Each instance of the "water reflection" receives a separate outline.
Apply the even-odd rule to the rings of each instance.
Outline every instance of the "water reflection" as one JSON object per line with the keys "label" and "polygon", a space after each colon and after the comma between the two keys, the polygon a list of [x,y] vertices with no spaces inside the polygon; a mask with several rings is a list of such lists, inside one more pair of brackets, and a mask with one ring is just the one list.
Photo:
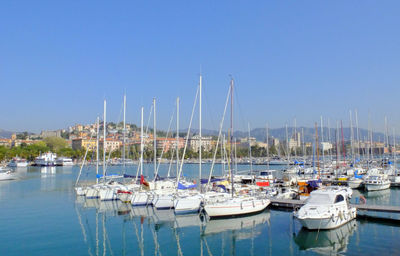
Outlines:
{"label": "water reflection", "polygon": [[295,238],[295,243],[299,246],[300,250],[308,250],[322,254],[342,253],[347,251],[347,246],[349,243],[349,238],[356,232],[357,228],[357,224],[356,220],[354,220],[336,229],[330,230],[311,231],[304,228],[301,229]]}
{"label": "water reflection", "polygon": [[[153,254],[158,255],[162,254],[195,255],[220,255],[221,251],[235,251],[235,241],[252,240],[252,245],[254,239],[262,234],[262,230],[265,226],[269,226],[270,214],[269,210],[256,215],[230,219],[221,219],[206,221],[198,215],[175,215],[173,210],[156,210],[151,207],[133,207],[129,204],[122,203],[118,201],[101,201],[97,199],[85,199],[81,197],[75,201],[75,208],[83,239],[88,249],[89,255],[106,255],[116,253],[113,249],[122,247],[120,255],[136,254],[141,255]],[[90,237],[95,229],[95,237]]]}

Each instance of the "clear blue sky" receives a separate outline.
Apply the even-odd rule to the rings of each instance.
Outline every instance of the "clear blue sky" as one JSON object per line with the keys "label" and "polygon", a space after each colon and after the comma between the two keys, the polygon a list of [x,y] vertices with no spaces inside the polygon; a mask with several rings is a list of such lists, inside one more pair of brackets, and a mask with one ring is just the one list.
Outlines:
{"label": "clear blue sky", "polygon": [[187,126],[201,67],[204,78],[204,127],[217,129],[229,83],[229,73],[236,79],[238,106],[236,127],[246,129],[249,120],[251,127],[264,127],[267,121],[271,127],[280,127],[296,118],[298,125],[312,126],[321,115],[332,120],[342,119],[348,124],[348,110],[358,108],[361,126],[366,127],[369,111],[376,130],[383,127],[384,114],[388,116],[389,124],[400,128],[399,102],[400,88],[400,1],[158,1],[50,1],[0,1],[0,128],[17,131],[34,131],[63,128],[76,123],[91,123],[101,111],[104,97],[108,100],[109,120],[118,121],[124,89],[128,98],[128,121],[138,123],[140,105],[145,106],[147,113],[153,97],[158,99],[159,128],[166,128],[177,96],[182,98],[182,128]]}

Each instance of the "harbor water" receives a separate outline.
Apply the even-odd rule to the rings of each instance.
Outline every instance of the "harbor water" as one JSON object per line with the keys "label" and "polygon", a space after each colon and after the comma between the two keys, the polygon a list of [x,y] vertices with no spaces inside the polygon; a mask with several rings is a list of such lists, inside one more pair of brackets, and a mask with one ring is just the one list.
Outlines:
{"label": "harbor water", "polygon": [[[172,210],[155,211],[152,207],[136,207],[116,201],[102,202],[96,199],[86,200],[75,195],[74,186],[80,167],[72,167],[32,167],[17,169],[18,180],[0,182],[0,255],[316,255],[320,254],[371,255],[400,255],[400,226],[399,222],[364,218],[357,219],[337,229],[326,231],[310,231],[303,229],[293,216],[291,211],[268,208],[260,214],[237,218],[212,220],[208,221],[197,215],[175,216]],[[354,191],[353,200],[362,194],[372,204],[400,205],[400,189],[393,188],[389,190],[373,192]],[[191,178],[197,176],[198,168],[193,164],[188,164],[183,167],[185,175]],[[95,180],[95,166],[83,169],[82,180]],[[162,164],[160,168],[160,177],[168,173],[169,164]],[[153,165],[144,165],[145,174],[150,177],[153,172]],[[125,172],[129,174],[136,175],[137,166],[129,166]],[[121,173],[121,167],[111,166],[108,173]],[[216,174],[222,173],[221,165],[217,165]],[[210,164],[203,164],[203,171],[210,168]],[[245,165],[239,165],[239,169],[250,169]],[[254,166],[255,169],[263,169],[265,166]],[[177,171],[172,167],[171,172]]]}

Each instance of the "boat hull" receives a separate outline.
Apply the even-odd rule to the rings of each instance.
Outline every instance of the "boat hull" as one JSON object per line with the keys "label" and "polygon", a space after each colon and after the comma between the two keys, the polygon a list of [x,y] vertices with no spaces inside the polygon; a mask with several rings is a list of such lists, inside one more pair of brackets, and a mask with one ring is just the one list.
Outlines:
{"label": "boat hull", "polygon": [[226,217],[244,215],[257,213],[262,211],[269,205],[270,201],[267,199],[256,199],[252,200],[228,200],[225,202],[213,204],[207,204],[203,207],[209,217],[212,218]]}
{"label": "boat hull", "polygon": [[321,229],[324,230],[329,229],[333,229],[341,226],[356,218],[356,208],[352,208],[348,210],[350,211],[326,218],[301,218],[297,217],[302,226],[308,229],[313,230],[317,230]]}
{"label": "boat hull", "polygon": [[388,189],[390,186],[390,182],[386,184],[365,184],[365,187],[367,191],[375,191]]}

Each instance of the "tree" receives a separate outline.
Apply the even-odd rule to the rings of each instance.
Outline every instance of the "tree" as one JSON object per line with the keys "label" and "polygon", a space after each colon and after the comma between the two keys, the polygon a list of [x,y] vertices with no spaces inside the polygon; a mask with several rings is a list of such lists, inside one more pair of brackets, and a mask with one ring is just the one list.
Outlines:
{"label": "tree", "polygon": [[68,144],[65,139],[57,137],[47,137],[43,140],[47,147],[48,147],[53,151],[57,151],[68,146]]}

